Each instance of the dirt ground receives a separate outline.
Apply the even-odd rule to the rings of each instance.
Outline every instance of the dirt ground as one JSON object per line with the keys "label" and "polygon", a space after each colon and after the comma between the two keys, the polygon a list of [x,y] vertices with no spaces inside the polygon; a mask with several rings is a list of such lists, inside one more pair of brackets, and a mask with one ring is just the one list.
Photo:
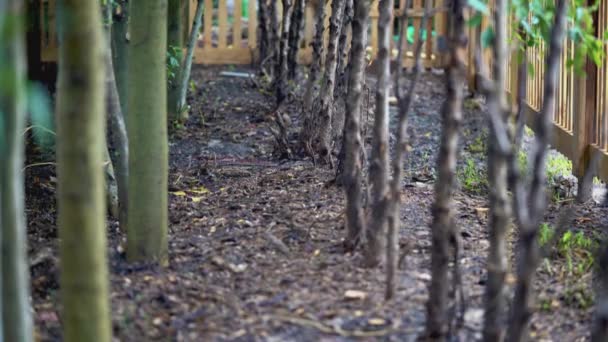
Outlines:
{"label": "dirt ground", "polygon": [[[444,77],[428,71],[422,76],[410,120],[413,147],[407,159],[402,198],[400,240],[402,251],[396,299],[389,302],[383,300],[384,282],[383,269],[363,269],[360,254],[344,254],[340,243],[344,232],[344,192],[333,184],[334,171],[322,166],[314,167],[309,159],[279,160],[273,156],[274,138],[268,129],[272,124],[273,97],[250,79],[220,76],[220,68],[200,68],[193,70],[197,91],[192,98],[192,114],[185,128],[175,130],[170,143],[170,213],[169,268],[163,269],[154,266],[126,263],[124,252],[125,237],[119,232],[117,222],[109,220],[108,234],[113,332],[119,341],[413,341],[423,331],[430,261],[430,209],[433,199],[434,170],[441,126],[440,111],[444,97]],[[58,272],[54,166],[27,167],[27,207],[33,302],[38,335],[42,341],[61,341],[61,314]],[[588,340],[592,309],[592,268],[569,268],[582,252],[565,257],[557,253],[550,254],[538,271],[537,286],[538,312],[533,316],[532,333],[535,340],[554,341]],[[453,341],[480,340],[487,245],[486,195],[459,188],[455,198],[457,219],[464,245],[460,262],[463,276],[466,309],[463,326],[455,331]],[[575,207],[571,228],[598,243],[606,222],[606,210],[594,203]],[[466,100],[463,154],[472,155],[470,147],[479,142],[484,128],[483,103]],[[551,205],[546,222],[553,222],[562,207],[572,203],[567,199]],[[291,110],[293,127],[299,127],[301,120],[295,103]],[[38,163],[41,157],[30,149],[28,164]],[[511,292],[514,277],[508,277]]]}

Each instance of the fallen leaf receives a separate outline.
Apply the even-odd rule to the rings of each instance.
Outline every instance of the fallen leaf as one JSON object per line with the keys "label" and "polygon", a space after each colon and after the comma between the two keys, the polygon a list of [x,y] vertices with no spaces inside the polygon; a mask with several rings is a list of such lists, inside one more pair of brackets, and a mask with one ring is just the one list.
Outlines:
{"label": "fallen leaf", "polygon": [[179,196],[187,196],[187,194],[183,191],[174,191],[176,192],[170,192],[174,195]]}
{"label": "fallen leaf", "polygon": [[368,324],[376,326],[379,326],[386,325],[387,321],[381,318],[371,318],[368,320]]}
{"label": "fallen leaf", "polygon": [[362,300],[366,298],[367,297],[367,293],[363,291],[357,290],[348,290],[344,293],[344,297],[347,299],[356,300]]}

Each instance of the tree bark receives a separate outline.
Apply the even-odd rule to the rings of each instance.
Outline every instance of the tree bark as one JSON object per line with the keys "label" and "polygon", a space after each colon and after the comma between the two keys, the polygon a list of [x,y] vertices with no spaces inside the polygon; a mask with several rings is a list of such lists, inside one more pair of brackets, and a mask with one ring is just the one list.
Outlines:
{"label": "tree bark", "polygon": [[282,29],[277,61],[276,78],[276,94],[277,104],[281,104],[287,97],[288,91],[288,61],[289,39],[290,27],[293,8],[293,2],[290,0],[282,0],[283,9],[282,18]]}
{"label": "tree bark", "polygon": [[128,116],[127,103],[127,74],[128,70],[127,59],[127,51],[129,46],[128,33],[129,5],[128,0],[114,0],[118,4],[117,9],[114,13],[112,28],[112,49],[113,65],[117,89],[120,101],[122,116]]}
{"label": "tree bark", "polygon": [[346,251],[353,251],[358,244],[365,229],[365,223],[362,205],[362,165],[361,154],[362,144],[360,122],[361,110],[362,88],[364,82],[365,62],[365,48],[367,44],[367,35],[369,4],[368,0],[354,0],[354,16],[352,24],[352,40],[350,56],[351,66],[351,73],[348,83],[345,124],[345,157],[344,178],[346,197],[346,235],[344,243]]}
{"label": "tree bark", "polygon": [[58,140],[57,145],[58,179],[58,221],[60,241],[61,282],[63,313],[62,319],[64,341],[111,341],[111,332],[108,291],[108,276],[106,248],[105,204],[103,194],[102,150],[105,144],[105,124],[103,106],[104,84],[104,58],[101,14],[98,0],[63,0],[58,3],[62,9],[62,42],[60,49],[59,85],[57,103]]}
{"label": "tree bark", "polygon": [[[3,79],[9,86],[0,88],[0,152],[0,213],[0,287],[1,291],[0,308],[2,315],[0,322],[0,340],[33,342],[33,331],[29,293],[29,269],[27,257],[24,188],[23,164],[25,155],[23,133],[25,129],[26,108],[26,82],[27,78],[25,44],[25,3],[21,0],[0,1],[0,35],[5,39],[0,49],[0,64],[7,78]],[[6,20],[9,18],[16,18],[19,20]]]}
{"label": "tree bark", "polygon": [[[168,49],[175,47],[179,48],[180,53],[179,58],[181,62],[183,60],[181,52],[183,45],[183,28],[184,24],[183,15],[183,4],[186,2],[182,0],[168,0],[168,11],[167,44]],[[178,112],[180,96],[180,88],[178,80],[180,80],[180,71],[175,76],[175,81],[167,83],[167,103],[168,119],[175,121],[181,121],[180,112]]]}
{"label": "tree bark", "polygon": [[258,0],[258,22],[259,38],[259,62],[263,73],[265,72],[263,68],[263,63],[268,57],[270,53],[270,34],[268,29],[269,23],[269,11],[268,2],[265,0]]}
{"label": "tree bark", "polygon": [[373,139],[371,155],[371,162],[369,171],[371,190],[372,221],[367,230],[366,264],[371,267],[381,263],[381,253],[384,249],[385,242],[384,235],[386,231],[386,218],[384,214],[384,209],[388,193],[389,161],[388,151],[389,147],[389,106],[388,102],[390,83],[390,59],[389,52],[392,36],[390,27],[393,5],[393,0],[380,0],[378,7],[379,14],[378,23],[378,40],[377,71],[376,110],[373,129]]}
{"label": "tree bark", "polygon": [[591,334],[591,342],[599,342],[608,340],[608,246],[604,246],[598,255],[599,266],[597,272],[598,285],[596,292],[596,298],[594,322]]}
{"label": "tree bark", "polygon": [[202,21],[203,6],[203,0],[198,0],[196,10],[186,54],[183,64],[179,73],[180,78],[179,85],[179,99],[176,110],[181,121],[185,121],[188,117],[188,113],[189,109],[186,102],[187,98],[188,84],[190,77],[191,70],[194,51],[196,47],[196,44]]}
{"label": "tree bark", "polygon": [[301,36],[304,26],[304,19],[306,3],[306,0],[295,0],[294,8],[290,27],[289,36],[288,67],[288,80],[294,80],[296,76],[297,66],[297,59],[300,46]]}
{"label": "tree bark", "polygon": [[270,76],[273,81],[278,75],[277,70],[277,66],[279,63],[279,30],[278,11],[277,4],[278,0],[270,0],[269,11],[269,32],[270,44],[269,48],[271,64],[272,67],[268,69]]}
{"label": "tree bark", "polygon": [[442,110],[442,131],[440,147],[437,164],[438,178],[435,187],[435,202],[432,209],[433,219],[431,230],[432,240],[431,263],[431,281],[429,285],[429,299],[427,303],[427,317],[426,334],[432,340],[443,341],[446,337],[449,324],[447,311],[449,286],[447,274],[448,270],[450,240],[456,239],[457,229],[452,210],[453,204],[453,194],[456,176],[455,172],[458,154],[459,132],[462,120],[462,108],[464,93],[464,87],[466,70],[464,56],[466,56],[467,40],[465,30],[464,9],[466,5],[466,0],[455,0],[451,5],[449,12],[451,23],[449,63],[447,69],[447,98]]}
{"label": "tree bark", "polygon": [[167,194],[168,160],[168,143],[166,119],[166,68],[165,64],[166,42],[166,1],[132,0],[130,33],[134,48],[129,50],[129,103],[128,107],[131,111],[128,117],[129,159],[129,172],[128,203],[129,209],[127,243],[127,257],[129,261],[140,261],[157,262],[164,266],[168,264],[167,246],[168,204]]}
{"label": "tree bark", "polygon": [[318,124],[316,131],[318,139],[318,144],[316,147],[317,152],[321,158],[325,160],[333,167],[333,162],[331,153],[332,135],[332,120],[334,109],[334,91],[337,67],[338,41],[340,34],[345,1],[339,1],[337,0],[332,2],[332,13],[330,21],[329,33],[329,37],[322,88],[320,94],[320,109],[316,120]]}
{"label": "tree bark", "polygon": [[106,114],[109,118],[112,143],[115,149],[113,161],[113,165],[115,165],[114,174],[116,178],[118,203],[118,217],[121,231],[127,232],[128,206],[128,140],[125,122],[123,114],[121,110],[119,95],[118,94],[116,81],[114,75],[112,52],[108,45],[105,58],[106,72],[106,78],[105,82],[106,92],[105,96],[106,106]]}
{"label": "tree bark", "polygon": [[526,194],[523,182],[518,182],[514,196],[514,206],[520,226],[520,238],[519,243],[521,254],[518,260],[517,281],[507,336],[509,341],[522,341],[528,338],[528,328],[534,305],[532,296],[534,276],[540,260],[540,253],[538,243],[538,228],[543,217],[546,206],[546,175],[545,168],[548,146],[551,140],[552,128],[552,119],[555,108],[555,96],[566,25],[567,1],[563,0],[558,0],[556,6],[556,12],[554,25],[551,31],[549,49],[546,59],[543,105],[536,122],[535,137],[535,147],[532,154],[533,166],[532,182],[529,187],[528,197]]}
{"label": "tree bark", "polygon": [[306,151],[314,158],[314,153],[312,150],[311,142],[315,132],[315,119],[313,115],[313,101],[318,91],[318,84],[322,69],[323,39],[323,35],[325,15],[325,0],[317,0],[315,10],[315,34],[312,43],[312,58],[305,91],[302,110],[304,118],[303,126],[300,133],[300,140]]}
{"label": "tree bark", "polygon": [[[490,245],[487,263],[488,277],[485,296],[485,317],[483,334],[484,342],[503,341],[504,337],[504,321],[506,306],[506,300],[504,290],[504,283],[508,268],[506,239],[511,216],[510,207],[508,200],[508,154],[502,151],[496,138],[499,134],[490,126],[488,161],[489,199],[490,204],[489,227],[489,239]],[[493,52],[494,56],[493,88],[488,94],[488,110],[492,112],[492,116],[498,118],[506,128],[510,112],[507,107],[507,101],[504,86],[506,78],[507,55],[507,28],[508,2],[504,0],[496,0],[494,10],[495,36]]]}

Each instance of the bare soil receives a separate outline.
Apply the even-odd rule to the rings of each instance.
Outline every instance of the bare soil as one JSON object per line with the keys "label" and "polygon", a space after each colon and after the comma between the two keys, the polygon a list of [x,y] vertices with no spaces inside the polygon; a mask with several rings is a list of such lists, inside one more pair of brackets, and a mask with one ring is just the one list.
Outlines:
{"label": "bare soil", "polygon": [[[396,300],[384,302],[384,269],[363,269],[360,254],[344,254],[341,243],[344,232],[344,192],[333,183],[334,171],[303,158],[285,161],[272,156],[275,143],[270,130],[275,98],[250,79],[219,76],[220,68],[197,68],[192,73],[198,89],[191,99],[192,113],[186,126],[173,132],[170,145],[170,214],[169,267],[165,269],[153,266],[126,263],[124,252],[125,238],[115,221],[109,218],[108,237],[113,331],[117,341],[413,341],[423,332],[430,261],[430,210],[433,200],[434,169],[441,127],[440,110],[444,97],[444,77],[428,72],[422,76],[410,121],[411,145],[402,192],[400,243],[402,250]],[[55,197],[55,173],[53,165],[27,167],[27,207],[33,301],[37,333],[42,341],[61,341],[61,319]],[[593,268],[573,272],[565,258],[553,252],[538,271],[537,285],[538,311],[533,317],[532,332],[535,340],[556,341],[587,341],[591,321]],[[455,200],[457,220],[463,241],[461,266],[466,300],[464,326],[454,331],[453,341],[480,340],[485,276],[487,206],[486,195],[458,189]],[[606,222],[606,209],[592,203],[576,207],[571,229],[600,242]],[[467,99],[462,153],[477,141],[484,128],[483,105]],[[552,205],[546,218],[551,223],[568,200]],[[41,162],[41,154],[30,146],[28,153],[28,164]],[[297,100],[291,109],[293,127],[300,127]],[[516,277],[508,276],[510,291]],[[455,306],[452,317],[459,316]]]}

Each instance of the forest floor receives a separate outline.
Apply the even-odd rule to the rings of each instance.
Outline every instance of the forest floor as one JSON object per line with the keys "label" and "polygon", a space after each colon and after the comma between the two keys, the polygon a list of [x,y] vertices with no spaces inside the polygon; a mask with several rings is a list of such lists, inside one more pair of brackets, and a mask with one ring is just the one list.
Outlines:
{"label": "forest floor", "polygon": [[[396,299],[384,301],[384,269],[363,269],[360,254],[344,254],[341,242],[344,235],[344,192],[333,183],[334,171],[305,159],[285,161],[273,157],[274,139],[270,131],[274,98],[247,78],[223,77],[220,68],[196,68],[193,76],[198,90],[193,97],[191,117],[185,127],[174,132],[170,145],[170,214],[169,267],[165,269],[147,265],[127,264],[124,253],[125,238],[115,221],[109,220],[109,250],[113,336],[122,341],[414,341],[424,328],[427,287],[430,277],[430,228],[435,164],[441,126],[440,111],[445,95],[443,76],[428,72],[422,76],[409,122],[413,148],[408,156],[402,194],[400,244],[402,250]],[[561,239],[557,250],[550,254],[539,269],[535,296],[539,305],[531,329],[536,340],[569,341],[585,340],[591,329],[593,249],[601,239],[608,215],[597,203],[575,206],[575,215],[569,219],[572,238]],[[483,181],[483,103],[467,99],[463,132],[463,156],[459,170],[460,186],[455,196],[455,212],[463,243],[460,263],[466,299],[464,326],[455,332],[453,341],[479,340],[481,334],[487,241],[487,203]],[[61,340],[61,311],[59,297],[54,167],[50,166],[27,167],[27,204],[33,301],[38,334],[42,341]],[[543,235],[551,232],[550,226],[564,205],[572,205],[570,199],[559,199],[550,206]],[[302,121],[294,104],[291,120],[296,128]],[[511,272],[507,278],[511,293],[515,278]],[[28,154],[28,163],[39,162],[33,152]],[[373,103],[373,91],[366,96]],[[452,317],[459,315],[455,308]]]}

